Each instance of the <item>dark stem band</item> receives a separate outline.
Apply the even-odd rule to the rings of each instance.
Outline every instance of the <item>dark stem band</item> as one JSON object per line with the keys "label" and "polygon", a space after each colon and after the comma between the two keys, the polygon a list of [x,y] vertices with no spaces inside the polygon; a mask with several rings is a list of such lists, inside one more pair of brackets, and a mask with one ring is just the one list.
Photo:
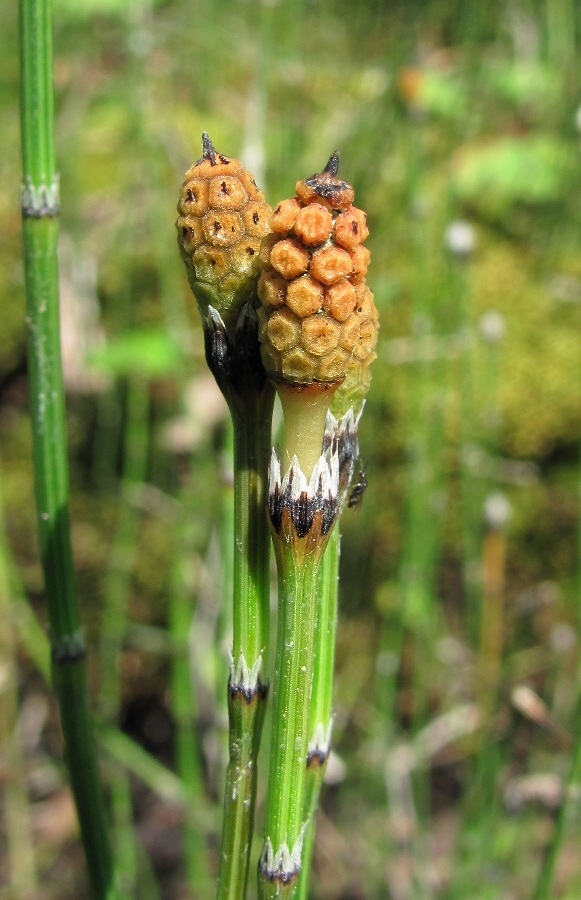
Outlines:
{"label": "dark stem band", "polygon": [[51,645],[51,656],[54,663],[60,664],[75,663],[85,659],[86,655],[86,647],[83,632],[80,630],[72,634],[61,636],[57,638],[53,638]]}
{"label": "dark stem band", "polygon": [[249,705],[256,699],[261,700],[265,700],[268,695],[269,689],[269,684],[258,680],[254,686],[250,687],[242,683],[235,683],[229,680],[228,685],[229,694],[232,699],[241,698]]}

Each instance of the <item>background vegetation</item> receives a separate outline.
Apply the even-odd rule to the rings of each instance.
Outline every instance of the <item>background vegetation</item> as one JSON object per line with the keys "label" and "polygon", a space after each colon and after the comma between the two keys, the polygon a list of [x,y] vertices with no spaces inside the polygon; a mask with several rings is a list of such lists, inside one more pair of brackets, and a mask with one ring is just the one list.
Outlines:
{"label": "background vegetation", "polygon": [[[575,0],[515,0],[511,2],[322,2],[55,0],[57,150],[62,200],[61,269],[64,366],[67,385],[75,560],[90,644],[93,693],[127,897],[208,898],[217,849],[225,720],[222,691],[227,639],[219,598],[228,571],[219,536],[229,513],[224,406],[205,370],[200,324],[186,319],[187,285],[174,238],[175,205],[184,170],[200,155],[200,135],[206,129],[219,151],[243,158],[272,203],[292,194],[296,180],[320,169],[335,148],[370,223],[371,275],[382,324],[374,380],[359,436],[369,487],[360,510],[344,514],[334,759],[318,825],[313,894],[316,898],[532,897],[558,821],[561,835],[552,896],[581,896],[580,816],[571,769],[579,739],[578,654],[581,379],[581,22]],[[0,127],[4,136],[0,167],[0,459],[5,528],[0,547],[0,747],[3,783],[0,884],[8,897],[78,898],[86,890],[74,816],[62,769],[57,722],[46,681],[47,654],[32,492],[19,208],[16,4],[1,5]],[[557,814],[565,795],[572,798],[562,819]]]}

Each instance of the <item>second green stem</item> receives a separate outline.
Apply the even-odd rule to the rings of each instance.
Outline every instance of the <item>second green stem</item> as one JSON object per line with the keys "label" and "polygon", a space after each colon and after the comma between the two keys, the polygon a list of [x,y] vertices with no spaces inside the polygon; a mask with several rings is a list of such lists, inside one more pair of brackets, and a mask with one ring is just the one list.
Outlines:
{"label": "second green stem", "polygon": [[228,692],[229,726],[229,760],[226,776],[223,828],[218,889],[218,900],[242,900],[246,895],[249,856],[253,829],[257,771],[257,759],[268,688],[263,676],[263,656],[268,645],[270,588],[269,579],[269,535],[265,509],[265,481],[270,451],[270,425],[274,391],[268,383],[260,392],[248,392],[239,407],[231,404],[234,427],[234,593],[232,655]]}
{"label": "second green stem", "polygon": [[270,770],[265,843],[262,854],[259,888],[260,900],[270,900],[293,896],[301,866],[302,845],[306,823],[304,805],[307,755],[310,736],[310,713],[317,621],[317,583],[321,554],[313,553],[297,556],[292,547],[282,541],[275,541],[278,571],[279,595],[279,615],[277,645],[277,664],[274,683]]}
{"label": "second green stem", "polygon": [[337,621],[337,614],[340,537],[339,526],[334,527],[319,570],[317,597],[317,622],[312,695],[310,707],[310,737],[307,761],[304,809],[307,822],[296,900],[308,900],[309,886],[315,834],[315,816],[325,775],[329,753],[332,722],[333,683]]}

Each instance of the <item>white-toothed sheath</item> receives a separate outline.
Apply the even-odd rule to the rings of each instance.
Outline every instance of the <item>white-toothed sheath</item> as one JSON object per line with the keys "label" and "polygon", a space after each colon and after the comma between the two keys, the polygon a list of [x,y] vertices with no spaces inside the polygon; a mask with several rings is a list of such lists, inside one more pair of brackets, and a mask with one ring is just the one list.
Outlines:
{"label": "white-toothed sheath", "polygon": [[[352,468],[352,448],[346,449],[335,433],[322,443],[325,448],[315,463],[310,478],[305,475],[295,455],[283,478],[277,454],[272,455],[269,482],[269,515],[278,570],[279,608],[269,779],[264,842],[259,862],[259,894],[262,900],[294,897],[302,868],[303,845],[312,812],[307,770],[309,757],[315,749],[313,739],[322,734],[329,736],[330,706],[330,685],[328,670],[334,659],[328,643],[334,644],[335,615],[320,603],[320,571],[326,548],[338,516],[342,496],[341,483],[345,466]],[[312,719],[313,685],[317,662],[317,649],[324,651],[325,677],[315,679],[324,684],[326,699],[321,708],[328,711],[328,721],[317,728]],[[321,647],[320,635],[323,631],[326,635]]]}
{"label": "white-toothed sheath", "polygon": [[[310,708],[310,737],[308,749],[304,807],[307,824],[302,847],[302,865],[294,900],[308,900],[310,876],[315,836],[315,816],[330,754],[333,719],[333,687],[339,580],[340,533],[339,522],[332,532],[318,574],[317,597],[317,626],[312,694]],[[342,508],[349,491],[349,486],[356,460],[359,454],[358,439],[358,425],[361,413],[356,417],[351,409],[338,421],[328,412],[323,444],[324,449],[336,444],[340,471],[339,488]]]}

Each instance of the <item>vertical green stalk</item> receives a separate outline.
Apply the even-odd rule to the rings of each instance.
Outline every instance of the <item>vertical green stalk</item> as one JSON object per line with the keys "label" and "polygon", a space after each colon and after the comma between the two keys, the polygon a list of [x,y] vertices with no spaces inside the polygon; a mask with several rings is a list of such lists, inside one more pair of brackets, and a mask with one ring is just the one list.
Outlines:
{"label": "vertical green stalk", "polygon": [[36,499],[40,545],[50,626],[54,685],[60,706],[66,758],[85,849],[92,892],[95,898],[115,897],[113,862],[108,833],[103,792],[100,780],[87,689],[85,649],[74,580],[71,544],[63,382],[61,373],[57,249],[59,200],[54,148],[52,54],[52,23],[49,0],[20,0],[21,128],[23,173],[22,206],[30,395]]}
{"label": "vertical green stalk", "polygon": [[333,530],[319,570],[317,589],[317,626],[315,636],[315,653],[309,727],[310,736],[307,757],[304,810],[304,819],[308,823],[305,831],[300,872],[296,896],[296,900],[308,900],[312,858],[315,835],[315,817],[330,751],[330,739],[332,724],[332,708],[334,665],[336,637],[340,538],[339,529],[337,525]]}
{"label": "vertical green stalk", "polygon": [[121,652],[127,624],[127,604],[141,515],[136,509],[135,492],[145,483],[149,445],[148,421],[149,409],[149,391],[147,382],[132,374],[127,381],[127,397],[126,401],[127,419],[124,438],[122,475],[118,519],[112,544],[112,549],[105,591],[105,606],[103,611],[99,652],[101,677],[100,698],[101,718],[114,724],[119,715],[121,696],[121,680],[118,666],[109,664],[111,660],[117,660]]}
{"label": "vertical green stalk", "polygon": [[[200,826],[198,811],[205,806],[204,787],[200,744],[196,726],[198,709],[192,686],[189,645],[189,635],[193,611],[190,593],[186,588],[181,570],[186,551],[191,550],[186,539],[188,525],[180,520],[176,529],[176,543],[183,551],[178,554],[173,576],[169,612],[169,624],[172,642],[171,677],[170,675],[172,709],[176,725],[176,760],[177,770],[186,799],[184,830],[184,842],[185,864],[189,883],[196,886],[205,897],[210,894],[210,878],[205,836]],[[189,504],[186,512],[191,513],[192,509]]]}
{"label": "vertical green stalk", "polygon": [[311,552],[297,553],[296,548],[283,541],[274,541],[278,571],[279,611],[276,670],[274,683],[271,752],[264,846],[261,857],[259,880],[259,896],[264,900],[294,897],[302,862],[302,846],[307,820],[305,816],[306,763],[310,736],[310,710],[317,626],[317,587],[322,548],[312,546]]}
{"label": "vertical green stalk", "polygon": [[267,647],[269,635],[269,610],[270,598],[269,557],[270,537],[265,510],[266,496],[266,478],[271,450],[271,413],[274,396],[273,388],[267,383],[261,395],[249,398],[248,409],[243,416],[234,415],[234,594],[232,654],[235,666],[242,656],[250,667],[257,662]]}
{"label": "vertical green stalk", "polygon": [[[259,354],[256,286],[260,273],[260,238],[265,236],[270,209],[250,174],[236,161],[217,153],[206,131],[202,137],[202,158],[187,171],[178,206],[178,242],[190,284],[203,320],[206,361],[230,408],[234,435],[233,637],[228,686],[229,729],[229,763],[227,769],[222,842],[218,883],[218,898],[232,900],[245,897],[255,802],[257,757],[267,689],[261,672],[269,635],[269,539],[265,513],[265,483],[270,443],[271,418],[274,390],[268,382]],[[237,208],[236,217],[248,236],[233,243],[230,239],[232,204]],[[228,209],[214,192],[229,194]],[[210,209],[212,218],[212,241],[206,233]]]}
{"label": "vertical green stalk", "polygon": [[220,900],[245,898],[254,818],[258,752],[266,705],[267,685],[262,675],[264,655],[268,645],[270,592],[269,561],[270,542],[265,511],[266,493],[265,481],[271,445],[271,418],[274,390],[268,382],[264,382],[259,390],[251,386],[237,398],[229,397],[234,429],[234,560],[233,571],[234,589],[232,655],[228,688],[229,732],[229,761],[226,774],[222,842],[217,896]]}
{"label": "vertical green stalk", "polygon": [[[234,533],[234,432],[231,419],[227,422],[220,455],[219,474],[221,489],[220,522],[219,520],[221,574],[220,595],[224,600],[218,611],[215,635],[216,656],[221,660],[226,642],[230,640],[232,631],[232,599],[234,595],[234,555],[232,551],[232,537]],[[216,715],[226,721],[227,716],[227,696],[223,696],[221,674],[217,669],[216,696]]]}
{"label": "vertical green stalk", "polygon": [[[279,462],[273,452],[270,470],[269,513],[278,573],[278,616],[268,788],[264,839],[259,861],[258,886],[260,900],[295,897],[303,862],[303,845],[317,791],[307,773],[310,750],[328,740],[331,697],[330,669],[333,663],[333,651],[328,642],[334,640],[334,621],[330,624],[319,618],[333,606],[333,594],[323,590],[322,561],[339,512],[340,461],[344,449],[335,433],[330,449],[320,456],[308,482],[296,455],[282,481]],[[321,739],[317,712],[324,716],[325,736]],[[350,445],[344,455],[348,458],[354,438],[349,433]],[[312,690],[316,671],[317,695]],[[323,654],[316,662],[317,650]],[[312,437],[309,430],[307,448]],[[293,429],[289,430],[294,444]],[[331,575],[328,568],[323,576]]]}

